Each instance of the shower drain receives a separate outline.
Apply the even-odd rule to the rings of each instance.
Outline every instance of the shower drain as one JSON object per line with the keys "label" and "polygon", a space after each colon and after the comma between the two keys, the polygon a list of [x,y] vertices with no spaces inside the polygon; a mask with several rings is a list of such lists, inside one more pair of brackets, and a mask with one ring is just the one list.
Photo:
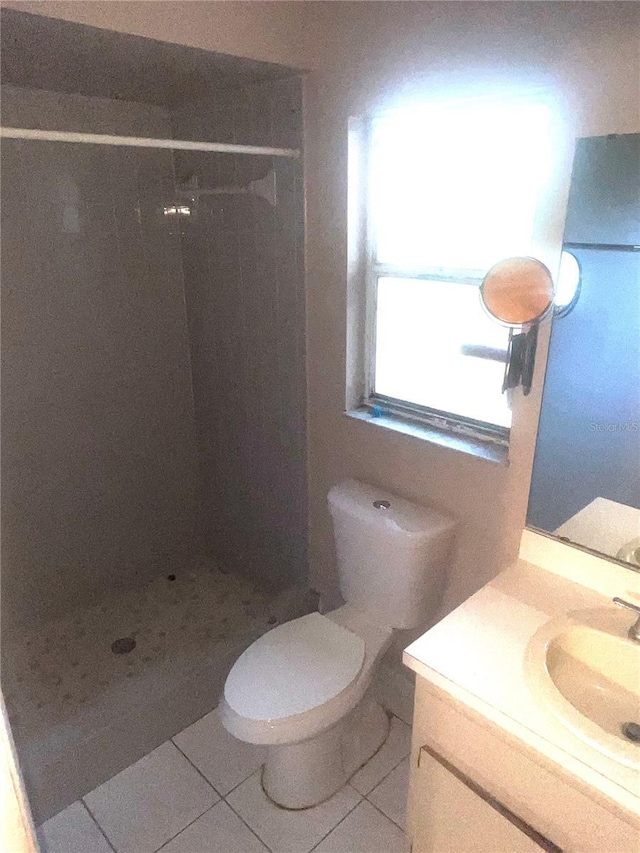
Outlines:
{"label": "shower drain", "polygon": [[633,722],[625,722],[621,727],[623,733],[627,739],[631,741],[636,743],[640,743],[640,724]]}
{"label": "shower drain", "polygon": [[123,637],[115,640],[111,645],[111,651],[115,654],[126,654],[132,651],[136,646],[136,640],[132,637]]}

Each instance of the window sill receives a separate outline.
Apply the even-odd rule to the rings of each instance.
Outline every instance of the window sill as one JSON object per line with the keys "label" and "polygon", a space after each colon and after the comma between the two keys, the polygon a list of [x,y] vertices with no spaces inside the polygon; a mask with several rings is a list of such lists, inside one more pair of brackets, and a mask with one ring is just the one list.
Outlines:
{"label": "window sill", "polygon": [[344,412],[347,417],[374,425],[380,428],[387,429],[451,450],[457,451],[489,462],[505,465],[509,464],[509,452],[508,447],[468,436],[442,430],[395,414],[374,415],[367,409],[363,408]]}

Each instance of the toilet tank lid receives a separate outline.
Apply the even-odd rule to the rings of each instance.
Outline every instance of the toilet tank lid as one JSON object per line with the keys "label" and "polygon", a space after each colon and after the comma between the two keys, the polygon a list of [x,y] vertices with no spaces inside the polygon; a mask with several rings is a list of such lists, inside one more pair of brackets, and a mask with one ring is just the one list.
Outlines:
{"label": "toilet tank lid", "polygon": [[353,480],[349,480],[332,487],[328,494],[329,509],[332,515],[339,513],[355,518],[380,530],[382,525],[387,532],[420,541],[438,537],[451,531],[455,525],[454,519],[440,512],[417,505],[386,490]]}

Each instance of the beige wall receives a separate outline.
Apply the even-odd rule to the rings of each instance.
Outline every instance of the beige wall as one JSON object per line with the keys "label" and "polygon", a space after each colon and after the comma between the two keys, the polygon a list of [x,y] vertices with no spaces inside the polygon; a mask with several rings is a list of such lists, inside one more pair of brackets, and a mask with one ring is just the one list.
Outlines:
{"label": "beige wall", "polygon": [[120,30],[313,69],[307,80],[306,114],[307,291],[312,580],[330,600],[337,590],[325,495],[331,484],[350,475],[385,486],[407,497],[453,513],[460,521],[460,534],[443,611],[451,608],[501,569],[514,556],[524,518],[537,413],[537,396],[534,392],[515,414],[513,463],[507,469],[344,417],[346,313],[346,146],[348,117],[387,105],[400,96],[502,81],[535,81],[555,88],[580,134],[638,131],[638,6],[624,3],[431,3],[427,2],[295,3],[48,3],[10,4],[17,7]]}
{"label": "beige wall", "polygon": [[106,0],[65,2],[34,0],[30,2],[4,2],[0,4],[28,12],[45,15],[118,31],[230,54],[306,68],[305,11],[303,2],[237,2],[233,0],[211,0],[211,2],[163,0],[135,0],[128,2]]}
{"label": "beige wall", "polygon": [[321,68],[308,79],[306,145],[308,333],[312,575],[323,594],[336,589],[329,519],[324,505],[327,488],[345,476],[355,476],[456,515],[460,522],[458,546],[441,612],[446,612],[473,592],[514,558],[524,522],[542,375],[538,369],[538,392],[516,402],[512,456],[509,468],[466,456],[344,416],[345,340],[347,334],[346,149],[348,116],[365,113],[417,94],[506,81],[537,82],[555,89],[575,127],[576,135],[638,130],[638,10],[623,4],[451,3],[363,3],[315,4],[310,11],[316,27],[331,28],[332,38],[324,41],[321,51],[331,51],[323,64],[320,49],[312,61]]}

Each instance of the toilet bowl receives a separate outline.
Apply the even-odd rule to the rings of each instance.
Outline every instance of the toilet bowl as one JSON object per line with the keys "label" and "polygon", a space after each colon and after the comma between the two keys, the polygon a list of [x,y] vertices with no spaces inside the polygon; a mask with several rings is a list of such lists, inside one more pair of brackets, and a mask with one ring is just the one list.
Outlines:
{"label": "toilet bowl", "polygon": [[289,808],[303,808],[315,805],[335,793],[381,746],[388,732],[388,719],[382,708],[366,696],[378,662],[391,643],[392,630],[368,623],[350,604],[328,614],[312,613],[274,629],[254,643],[238,660],[228,677],[219,711],[224,727],[239,740],[268,746],[263,785],[274,802]]}
{"label": "toilet bowl", "polygon": [[327,614],[313,613],[276,627],[253,643],[238,659],[228,676],[219,708],[223,726],[238,739],[268,747],[262,779],[264,790],[277,804],[294,810],[313,806],[332,796],[384,743],[389,729],[388,715],[372,696],[371,684],[379,662],[391,643],[395,628],[415,627],[429,617],[441,589],[454,526],[452,519],[351,480],[330,490],[329,503],[334,525],[341,589],[347,604]]}

